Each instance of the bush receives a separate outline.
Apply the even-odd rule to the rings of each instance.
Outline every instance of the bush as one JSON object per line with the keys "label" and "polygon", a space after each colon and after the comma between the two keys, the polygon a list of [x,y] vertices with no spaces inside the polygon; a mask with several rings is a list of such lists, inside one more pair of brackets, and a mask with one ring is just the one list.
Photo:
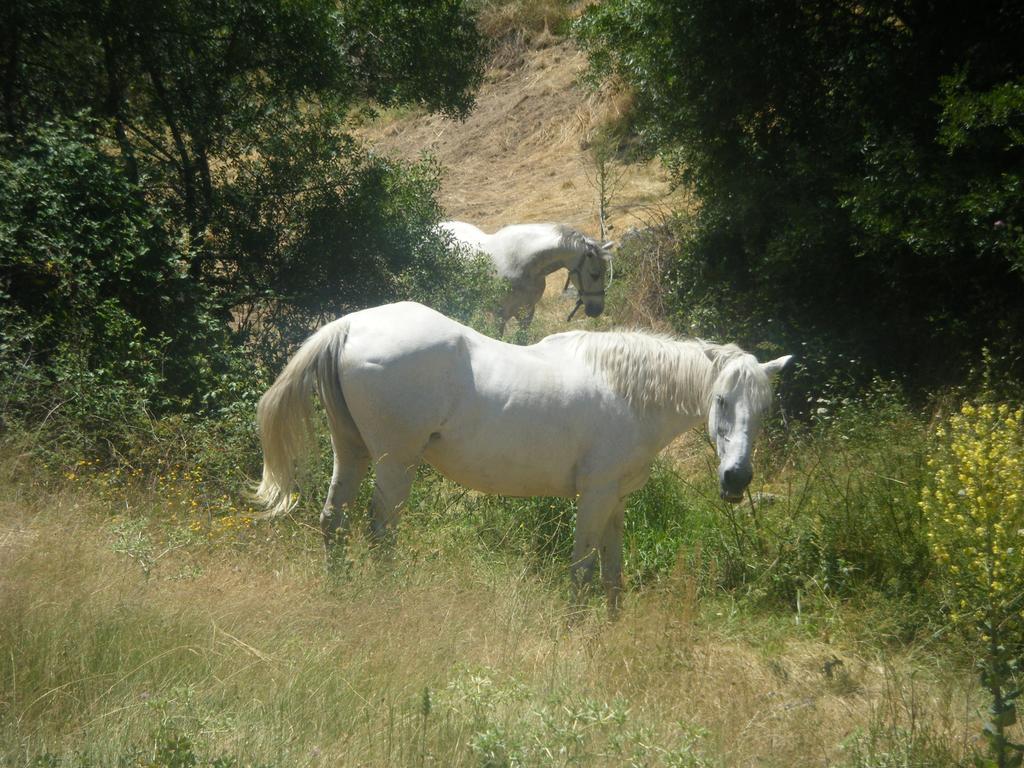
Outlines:
{"label": "bush", "polygon": [[1021,545],[1024,537],[1024,408],[983,402],[979,405],[967,403],[935,432],[940,443],[927,464],[934,474],[923,487],[920,504],[928,522],[928,540],[945,588],[950,620],[970,635],[980,653],[981,682],[992,696],[990,720],[985,729],[995,762],[1000,768],[1021,765],[1024,746],[1009,741],[1005,730],[1016,722],[1017,677],[1024,659],[1024,549]]}
{"label": "bush", "polygon": [[758,473],[749,503],[726,508],[705,552],[716,557],[722,585],[794,607],[822,596],[829,600],[873,593],[916,604],[925,611],[906,614],[907,630],[913,632],[913,621],[928,621],[930,599],[926,584],[932,569],[916,494],[924,475],[927,445],[925,420],[913,412],[892,388],[879,383],[872,394],[859,398],[821,399],[811,425],[790,424],[788,434],[770,426],[758,455]]}
{"label": "bush", "polygon": [[1019,341],[1024,334],[1024,306],[1021,302],[1021,140],[1024,57],[1018,44],[1024,17],[997,2],[936,8],[927,2],[869,2],[852,11],[845,4],[690,0],[608,0],[590,5],[575,29],[590,59],[592,79],[619,78],[636,91],[635,118],[647,141],[660,148],[679,181],[691,187],[699,202],[675,255],[672,281],[678,292],[679,323],[700,333],[735,340],[749,348],[764,342],[790,349],[806,342],[813,353],[807,365],[819,379],[838,368],[859,387],[876,373],[905,380],[916,392],[963,381],[977,349],[986,343],[1011,357],[1016,376],[1024,375]]}
{"label": "bush", "polygon": [[[84,118],[39,126],[20,140],[0,136],[0,378],[5,418],[13,422],[51,422],[50,434],[61,440],[82,440],[79,450],[91,450],[114,434],[137,427],[148,411],[163,412],[196,406],[226,368],[220,353],[228,339],[207,313],[208,299],[184,275],[188,254],[168,236],[161,212],[145,202],[140,188],[131,182],[94,131],[96,123]],[[62,435],[57,423],[69,427]]]}

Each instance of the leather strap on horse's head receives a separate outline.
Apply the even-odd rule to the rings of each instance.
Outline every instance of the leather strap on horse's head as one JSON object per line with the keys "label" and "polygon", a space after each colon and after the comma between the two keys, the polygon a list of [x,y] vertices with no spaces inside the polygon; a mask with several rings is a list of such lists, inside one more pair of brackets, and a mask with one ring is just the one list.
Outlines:
{"label": "leather strap on horse's head", "polygon": [[566,322],[570,322],[578,310],[583,304],[583,298],[578,298],[577,302],[573,309],[567,317]]}
{"label": "leather strap on horse's head", "polygon": [[[605,292],[602,286],[602,291],[584,291],[580,288],[577,288],[577,302],[573,309],[567,317],[566,322],[571,321],[575,314],[584,303],[584,299],[588,297],[604,297]],[[576,275],[579,286],[582,286],[582,277],[581,273],[584,262],[586,258],[586,253],[580,259],[576,266],[568,270],[566,283],[563,289],[563,293],[567,290],[570,284],[572,276]]]}
{"label": "leather strap on horse's head", "polygon": [[[563,294],[567,291],[574,274],[577,276],[577,282],[579,286],[582,286],[581,270],[587,254],[583,254],[575,266],[567,270],[567,276],[565,285],[563,288]],[[581,293],[581,289],[577,287],[577,302],[574,308],[568,316],[566,322],[571,321],[573,317],[583,303]]]}

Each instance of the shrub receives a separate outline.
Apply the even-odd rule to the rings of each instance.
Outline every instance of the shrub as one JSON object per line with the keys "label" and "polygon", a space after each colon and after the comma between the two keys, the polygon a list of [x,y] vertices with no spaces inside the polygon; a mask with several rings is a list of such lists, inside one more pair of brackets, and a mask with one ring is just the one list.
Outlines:
{"label": "shrub", "polygon": [[977,405],[968,402],[935,433],[940,443],[928,462],[934,475],[921,491],[921,506],[929,522],[928,539],[946,590],[950,620],[979,644],[981,681],[992,696],[991,717],[985,731],[998,768],[1021,764],[1024,746],[1010,742],[1005,729],[1016,722],[1015,701],[1020,692],[1014,683],[1024,657],[1024,433],[1024,408],[986,402]]}
{"label": "shrub", "polygon": [[63,348],[83,357],[91,369],[138,386],[145,395],[181,396],[199,389],[203,363],[191,356],[210,338],[205,333],[202,295],[182,276],[189,255],[166,235],[161,212],[144,202],[141,189],[128,179],[95,132],[96,123],[84,118],[41,125],[20,140],[0,136],[0,289],[7,315],[3,333],[6,354],[27,355],[44,367]]}
{"label": "shrub", "polygon": [[706,534],[705,557],[714,558],[721,586],[773,602],[781,602],[795,610],[815,602],[877,594],[904,603],[898,634],[915,634],[930,618],[931,597],[926,587],[931,568],[917,491],[925,475],[926,421],[907,406],[899,392],[879,381],[872,392],[859,398],[823,396],[816,405],[815,419],[809,424],[791,423],[786,430],[769,423],[758,450],[755,479],[748,502],[729,507],[709,499],[715,513]]}
{"label": "shrub", "polygon": [[131,182],[95,132],[96,122],[84,118],[41,125],[19,140],[0,136],[0,376],[4,417],[12,422],[43,424],[57,442],[78,443],[77,450],[90,451],[116,435],[138,427],[148,413],[196,407],[226,368],[222,353],[228,337],[211,318],[207,296],[184,276],[189,253],[167,235],[163,213],[145,202],[140,187]]}
{"label": "shrub", "polygon": [[[589,5],[574,29],[590,59],[592,80],[619,79],[635,91],[636,122],[647,140],[660,148],[679,181],[691,187],[699,202],[675,260],[681,321],[698,325],[698,332],[736,340],[748,347],[761,340],[788,346],[806,341],[824,364],[814,372],[817,378],[838,366],[859,386],[876,373],[903,378],[918,391],[961,381],[983,342],[1011,354],[1015,374],[1021,376],[1024,305],[1020,301],[1022,256],[1020,175],[1024,112],[1022,15],[1001,4],[934,6],[925,2],[870,2],[851,6],[821,1],[779,4],[738,0],[607,0]],[[706,323],[727,329],[712,333]]]}

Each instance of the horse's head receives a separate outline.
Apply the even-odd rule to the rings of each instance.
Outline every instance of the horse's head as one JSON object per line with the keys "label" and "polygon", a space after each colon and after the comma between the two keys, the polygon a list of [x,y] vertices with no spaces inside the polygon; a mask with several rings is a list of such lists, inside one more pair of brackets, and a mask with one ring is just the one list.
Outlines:
{"label": "horse's head", "polygon": [[603,313],[605,294],[605,278],[610,267],[612,255],[611,250],[616,244],[612,241],[601,243],[586,237],[584,249],[577,265],[569,270],[569,279],[577,290],[578,298],[577,310],[581,303],[588,317],[596,317]]}
{"label": "horse's head", "polygon": [[753,445],[771,403],[771,381],[793,358],[789,355],[761,364],[752,355],[743,354],[727,362],[715,380],[708,417],[709,435],[715,444],[720,463],[718,473],[720,497],[732,503],[740,501],[753,476],[751,455]]}

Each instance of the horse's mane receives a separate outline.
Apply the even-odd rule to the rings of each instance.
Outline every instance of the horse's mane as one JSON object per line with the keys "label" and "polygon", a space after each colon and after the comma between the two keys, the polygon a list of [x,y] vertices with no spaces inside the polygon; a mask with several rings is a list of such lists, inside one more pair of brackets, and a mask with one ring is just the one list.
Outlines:
{"label": "horse's mane", "polygon": [[[766,410],[771,401],[771,391],[767,378],[758,366],[755,358],[733,344],[717,344],[698,339],[679,339],[666,334],[658,334],[641,331],[618,331],[614,332],[577,332],[576,347],[583,360],[597,373],[605,378],[616,392],[638,410],[643,411],[652,406],[667,406],[677,412],[696,416],[707,413],[712,395],[726,392],[739,385],[749,389],[755,408]],[[719,382],[719,375],[727,368],[727,375]]]}
{"label": "horse's mane", "polygon": [[581,251],[585,249],[588,245],[596,245],[596,241],[594,241],[572,226],[565,224],[550,224],[560,238],[562,246],[567,249]]}

